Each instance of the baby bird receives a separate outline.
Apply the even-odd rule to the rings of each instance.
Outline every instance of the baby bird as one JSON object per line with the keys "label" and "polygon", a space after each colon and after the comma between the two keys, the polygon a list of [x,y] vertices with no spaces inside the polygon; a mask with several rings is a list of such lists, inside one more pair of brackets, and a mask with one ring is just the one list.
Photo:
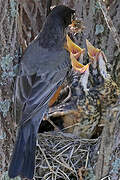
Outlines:
{"label": "baby bird", "polygon": [[89,78],[90,84],[90,90],[96,90],[96,91],[99,96],[101,104],[101,123],[105,123],[104,122],[106,111],[107,108],[113,105],[117,102],[118,97],[120,93],[119,89],[117,85],[112,79],[110,75],[108,74],[107,67],[107,59],[103,51],[99,49],[94,47],[87,39],[86,41],[88,52],[89,58],[91,63],[90,68],[90,74]]}
{"label": "baby bird", "polygon": [[79,63],[77,59],[80,57],[80,61],[83,56],[85,50],[74,44],[71,39],[67,36],[67,46],[70,53],[71,62],[73,66],[72,73],[69,83],[69,84],[71,91],[71,95],[70,99],[66,103],[62,103],[55,107],[54,108],[55,116],[62,116],[63,124],[64,128],[63,131],[66,132],[72,133],[77,136],[87,138],[91,138],[94,134],[101,117],[100,106],[100,100],[98,94],[94,91],[89,91],[88,87],[89,81],[89,67],[91,63],[91,62],[84,66],[84,65]]}
{"label": "baby bird", "polygon": [[107,108],[115,104],[118,98],[119,94],[119,90],[116,84],[112,79],[109,74],[107,70],[107,60],[105,54],[100,49],[96,48],[87,40],[86,41],[88,52],[90,62],[85,66],[79,63],[78,58],[80,58],[80,61],[83,61],[84,49],[83,50],[78,46],[67,36],[67,46],[69,53],[70,51],[70,56],[71,62],[73,66],[72,73],[71,77],[69,81],[69,85],[71,90],[71,96],[69,100],[65,103],[58,104],[58,106],[54,107],[55,112],[55,116],[61,116],[63,120],[63,124],[64,128],[62,131],[72,133],[80,137],[85,138],[90,138],[97,134],[99,130],[99,126],[103,125],[104,123]]}

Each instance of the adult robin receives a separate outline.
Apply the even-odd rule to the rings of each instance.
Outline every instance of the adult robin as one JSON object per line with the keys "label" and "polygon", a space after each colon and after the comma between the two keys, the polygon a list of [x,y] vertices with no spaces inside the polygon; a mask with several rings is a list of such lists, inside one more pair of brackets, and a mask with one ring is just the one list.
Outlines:
{"label": "adult robin", "polygon": [[16,85],[16,89],[15,93],[17,109],[20,111],[18,119],[19,119],[19,126],[14,149],[10,164],[8,173],[10,178],[13,178],[17,176],[25,177],[32,180],[34,174],[35,160],[36,138],[39,126],[45,114],[47,114],[49,101],[63,82],[71,65],[70,60],[69,54],[64,48],[64,40],[65,42],[64,32],[65,28],[71,23],[71,19],[75,11],[65,6],[61,5],[54,8],[47,17],[42,29],[40,33],[36,39],[29,45],[22,56],[20,65],[19,70],[19,74],[17,78]]}

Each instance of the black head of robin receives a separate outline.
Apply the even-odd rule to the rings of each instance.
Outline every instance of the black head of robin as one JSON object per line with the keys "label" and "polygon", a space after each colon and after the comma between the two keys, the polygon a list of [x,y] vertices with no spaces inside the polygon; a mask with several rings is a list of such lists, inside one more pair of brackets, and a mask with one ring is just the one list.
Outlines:
{"label": "black head of robin", "polygon": [[51,12],[54,17],[55,14],[56,17],[61,18],[62,23],[63,21],[63,26],[65,29],[68,25],[72,24],[72,21],[74,17],[75,12],[76,11],[72,9],[63,5],[59,5],[61,6],[58,6],[54,8],[53,8],[52,12]]}
{"label": "black head of robin", "polygon": [[71,23],[71,18],[75,11],[65,6],[60,5],[56,7],[51,11],[47,17],[42,29],[40,33],[37,37],[27,48],[22,56],[21,61],[19,68],[19,76],[17,77],[15,95],[15,99],[16,104],[20,104],[19,115],[18,114],[19,121],[19,125],[18,132],[14,149],[8,173],[9,177],[13,178],[17,176],[21,176],[28,179],[32,179],[34,175],[35,163],[35,159],[36,139],[39,126],[42,120],[48,111],[50,99],[51,99],[57,90],[62,84],[71,66],[70,61],[69,53],[64,49],[64,43],[65,37],[64,31],[67,26]]}

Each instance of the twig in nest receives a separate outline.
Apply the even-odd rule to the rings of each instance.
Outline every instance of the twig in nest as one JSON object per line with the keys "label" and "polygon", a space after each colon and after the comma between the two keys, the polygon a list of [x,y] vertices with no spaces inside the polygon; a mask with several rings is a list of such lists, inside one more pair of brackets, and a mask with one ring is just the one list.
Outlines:
{"label": "twig in nest", "polygon": [[120,39],[116,29],[115,26],[114,26],[112,21],[108,13],[108,11],[104,2],[101,1],[103,0],[100,0],[98,1],[101,9],[104,16],[109,29],[110,29],[111,32],[114,38],[119,51],[120,51]]}
{"label": "twig in nest", "polygon": [[54,122],[50,120],[50,118],[47,119],[47,120],[55,129],[55,130],[59,131],[61,130],[57,127],[59,126],[57,126],[53,123]]}
{"label": "twig in nest", "polygon": [[66,173],[60,169],[58,170],[60,171],[63,176],[64,174],[64,176],[66,180],[70,180]]}
{"label": "twig in nest", "polygon": [[50,157],[59,164],[66,168],[74,173],[74,171],[68,164],[64,162],[65,163],[61,162],[55,158],[53,157],[49,154]]}
{"label": "twig in nest", "polygon": [[69,146],[66,148],[55,157],[56,158],[60,156],[66,151],[72,147],[70,146]]}
{"label": "twig in nest", "polygon": [[53,171],[51,167],[45,154],[43,149],[40,147],[39,143],[37,143],[37,145],[42,153],[45,159],[48,166],[51,172],[52,171]]}
{"label": "twig in nest", "polygon": [[[92,144],[96,144],[98,142],[98,138],[97,140],[85,139],[81,139],[72,135],[73,134],[70,135],[66,133],[58,132],[51,132],[47,133],[43,133],[39,134],[38,139],[40,146],[38,146],[37,154],[36,159],[36,178],[38,179],[40,178],[46,180],[54,180],[63,179],[70,180],[74,178],[78,180],[80,177],[78,174],[78,169],[82,167],[87,167],[88,165],[88,161],[89,155],[88,151]],[[82,172],[82,177],[83,175],[85,176],[84,172]],[[86,170],[85,173],[87,172]]]}
{"label": "twig in nest", "polygon": [[86,169],[88,165],[89,155],[89,149],[87,155],[86,160],[85,169]]}
{"label": "twig in nest", "polygon": [[63,130],[64,130],[77,126],[81,125],[79,124],[81,123],[77,123],[75,124],[74,124],[70,126],[68,126],[62,129]]}
{"label": "twig in nest", "polygon": [[58,175],[56,173],[50,165],[48,160],[45,154],[43,149],[40,147],[39,143],[37,143],[37,145],[42,153],[45,159],[47,164],[50,171],[50,175],[52,173],[56,175]]}

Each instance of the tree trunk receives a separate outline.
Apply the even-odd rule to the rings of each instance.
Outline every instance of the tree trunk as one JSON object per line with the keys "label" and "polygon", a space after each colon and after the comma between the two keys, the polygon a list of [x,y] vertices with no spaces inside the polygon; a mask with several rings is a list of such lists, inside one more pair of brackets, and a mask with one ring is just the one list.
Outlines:
{"label": "tree trunk", "polygon": [[[45,19],[46,8],[46,1],[42,0],[0,0],[0,43],[1,41],[0,50],[0,74],[1,72],[0,81],[0,146],[0,178],[7,171],[14,140],[16,127],[14,119],[13,106],[13,84],[15,77],[17,69],[17,64],[19,60],[19,53],[21,53],[21,49],[24,51],[27,46],[34,38],[39,32]],[[76,10],[76,14],[78,18],[82,18],[85,27],[84,31],[80,34],[80,33],[75,36],[75,42],[83,48],[86,47],[85,40],[87,39],[93,44],[97,47],[103,50],[107,57],[110,69],[110,72],[113,78],[120,87],[120,51],[119,51],[112,33],[109,29],[100,7],[97,0],[65,0],[57,1],[59,0],[54,0],[52,4],[53,5],[63,4],[73,8]],[[105,116],[109,118],[108,119],[102,133],[102,137],[100,151],[97,164],[96,172],[96,178],[97,180],[106,176],[110,176],[112,180],[116,180],[120,178],[120,155],[119,151],[120,145],[119,140],[120,134],[119,123],[120,119],[119,112],[120,114],[119,101],[118,105],[112,109],[110,109],[108,115]],[[118,35],[120,35],[120,0],[116,0],[110,1],[106,1],[106,5],[109,10],[109,14],[117,31]]]}
{"label": "tree trunk", "polygon": [[110,177],[110,179],[115,180],[119,180],[120,176],[120,105],[118,101],[117,105],[112,108],[109,109],[106,118],[106,123],[102,133],[102,138],[100,146],[99,155],[96,167],[96,179],[97,179],[105,177]]}
{"label": "tree trunk", "polygon": [[[75,38],[76,43],[82,47],[86,48],[86,39],[87,39],[96,47],[100,48],[104,52],[107,57],[109,65],[110,72],[113,78],[117,83],[119,86],[120,80],[120,68],[120,61],[118,61],[120,58],[120,53],[118,49],[114,38],[112,33],[108,27],[108,26],[105,19],[98,2],[97,0],[85,0],[87,1],[79,0],[60,0],[62,1],[53,0],[53,1],[52,5],[56,5],[63,4],[75,9],[76,10],[76,14],[78,18],[81,18],[84,24],[85,28],[83,32],[76,35]],[[40,31],[40,30],[45,19],[45,13],[46,1],[42,1],[28,0],[22,0],[20,4],[19,19],[18,23],[20,28],[20,32],[19,32],[21,39],[23,45],[23,40],[24,42],[24,46],[30,42]],[[118,35],[120,34],[120,29],[119,31],[120,23],[119,19],[120,15],[120,4],[119,0],[112,0],[114,1],[107,0],[106,3],[108,10],[108,12],[110,16],[117,31]],[[87,57],[87,52],[86,55]]]}
{"label": "tree trunk", "polygon": [[13,83],[17,67],[16,63],[18,62],[18,52],[17,31],[17,18],[18,6],[17,1],[4,0],[0,0],[0,45],[0,75],[0,105],[0,177],[2,177],[7,170],[8,165],[10,160],[11,150],[13,146],[14,135],[15,123],[14,125],[13,106]]}

